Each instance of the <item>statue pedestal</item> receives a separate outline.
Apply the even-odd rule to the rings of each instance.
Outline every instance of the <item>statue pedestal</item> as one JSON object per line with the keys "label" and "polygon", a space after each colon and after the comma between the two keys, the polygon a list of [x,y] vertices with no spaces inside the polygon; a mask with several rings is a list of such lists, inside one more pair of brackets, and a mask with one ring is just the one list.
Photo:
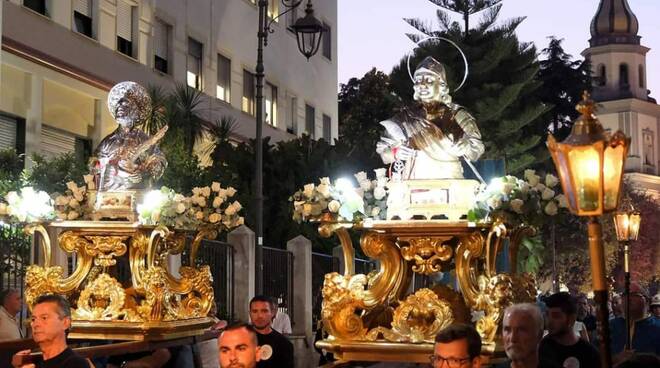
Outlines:
{"label": "statue pedestal", "polygon": [[134,222],[138,220],[137,207],[137,203],[142,203],[146,190],[125,190],[123,191],[107,191],[103,192],[93,191],[89,191],[88,196],[89,200],[88,204],[92,213],[91,214],[92,221],[111,220],[124,220]]}
{"label": "statue pedestal", "polygon": [[444,219],[452,221],[458,221],[466,218],[467,213],[474,203],[474,196],[480,183],[476,180],[460,179],[435,179],[433,180],[412,180],[394,181],[389,184],[389,193],[387,205],[387,219],[406,220],[417,218],[429,220],[436,219]]}
{"label": "statue pedestal", "polygon": [[[64,221],[47,224],[33,224],[26,227],[27,233],[39,233],[44,262],[40,265],[29,265],[26,274],[25,300],[30,310],[38,295],[54,293],[66,296],[72,305],[72,324],[70,338],[129,340],[161,340],[202,334],[214,321],[207,316],[214,301],[211,272],[208,266],[195,267],[195,259],[202,239],[215,237],[218,233],[213,230],[202,230],[198,232],[170,230],[163,226],[143,226],[135,222],[107,221]],[[75,256],[70,258],[75,264],[75,270],[66,278],[61,266],[51,266],[51,240],[48,233],[58,233],[57,244],[64,251]],[[168,269],[167,258],[169,254],[179,254],[183,252],[189,242],[190,266],[179,269],[180,278],[173,276]],[[191,236],[195,237],[192,242],[185,241]]]}
{"label": "statue pedestal", "polygon": [[[515,266],[511,274],[497,273],[495,269],[496,255],[504,248],[502,243],[507,237],[511,240],[509,257],[515,259],[521,236],[529,228],[520,228],[509,231],[503,223],[474,224],[463,221],[419,220],[415,221],[375,221],[355,227],[361,234],[360,245],[365,255],[379,262],[380,268],[368,275],[354,274],[353,265],[354,250],[347,230],[351,224],[322,222],[318,230],[323,236],[337,235],[341,243],[347,267],[343,275],[336,273],[326,274],[323,289],[322,320],[329,337],[316,345],[332,352],[342,361],[398,361],[427,363],[432,352],[435,334],[452,323],[476,323],[476,328],[482,337],[484,357],[492,361],[504,356],[500,335],[502,313],[507,306],[519,302],[533,301],[536,295],[533,276],[515,273]],[[459,286],[456,291],[450,286],[438,284],[408,293],[413,273],[429,276],[439,272],[454,272]]]}

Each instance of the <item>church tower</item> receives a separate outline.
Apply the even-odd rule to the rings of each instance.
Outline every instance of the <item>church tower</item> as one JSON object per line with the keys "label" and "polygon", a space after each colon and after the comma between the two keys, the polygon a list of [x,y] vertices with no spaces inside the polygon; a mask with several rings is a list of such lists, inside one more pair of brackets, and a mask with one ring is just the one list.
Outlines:
{"label": "church tower", "polygon": [[592,98],[599,103],[597,114],[604,127],[613,131],[620,130],[632,139],[626,166],[627,175],[636,183],[660,197],[660,186],[659,167],[660,161],[658,145],[660,138],[660,106],[649,94],[646,77],[646,54],[651,50],[641,44],[641,38],[638,34],[639,26],[638,20],[629,5],[628,0],[600,0],[596,13],[591,22],[591,32],[590,47],[583,51],[582,55],[590,61],[594,80]]}

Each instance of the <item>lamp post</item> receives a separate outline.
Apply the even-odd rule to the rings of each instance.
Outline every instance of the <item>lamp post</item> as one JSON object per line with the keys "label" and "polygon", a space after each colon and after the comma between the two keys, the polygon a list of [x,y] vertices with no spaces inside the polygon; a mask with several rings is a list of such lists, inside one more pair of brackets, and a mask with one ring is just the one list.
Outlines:
{"label": "lamp post", "polygon": [[[272,25],[278,18],[300,6],[304,0],[279,0],[286,10],[271,19],[267,18],[267,11],[269,0],[258,0],[258,41],[256,70],[256,127],[255,138],[256,142],[255,153],[255,199],[256,247],[255,252],[256,274],[256,292],[260,295],[263,291],[263,158],[262,126],[263,122],[263,97],[264,77],[263,48],[267,46],[268,34],[273,33]],[[305,17],[299,19],[290,27],[296,34],[299,51],[308,59],[318,51],[324,29],[323,24],[314,17],[311,0],[307,0],[306,13]]]}
{"label": "lamp post", "polygon": [[558,143],[551,134],[548,138],[547,144],[558,172],[571,212],[579,216],[589,216],[588,235],[594,296],[598,306],[597,313],[601,360],[602,367],[608,368],[612,366],[607,302],[608,294],[601,225],[598,221],[598,216],[616,209],[618,205],[624,166],[630,140],[622,132],[618,131],[612,135],[607,134],[594,114],[595,106],[588,93],[584,92],[582,101],[576,107],[581,114],[574,124],[570,134],[563,143]]}
{"label": "lamp post", "polygon": [[638,237],[641,220],[639,212],[635,211],[629,200],[614,216],[614,222],[617,239],[624,247],[625,298],[626,342],[626,349],[631,351],[631,342],[630,327],[631,323],[630,316],[630,280],[629,257],[629,246],[631,241],[636,241]]}

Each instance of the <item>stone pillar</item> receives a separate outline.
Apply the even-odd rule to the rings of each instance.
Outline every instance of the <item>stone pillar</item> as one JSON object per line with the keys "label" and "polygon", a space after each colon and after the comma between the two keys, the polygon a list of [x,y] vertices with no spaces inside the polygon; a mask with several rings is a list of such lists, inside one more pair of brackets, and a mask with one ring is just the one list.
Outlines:
{"label": "stone pillar", "polygon": [[29,76],[30,84],[30,94],[29,107],[27,111],[25,124],[26,128],[25,146],[26,168],[31,168],[33,164],[31,157],[33,153],[39,153],[41,144],[41,135],[43,111],[43,79],[41,76],[25,74]]}
{"label": "stone pillar", "polygon": [[[337,272],[341,275],[343,275],[345,271],[346,267],[344,260],[344,254],[343,249],[341,245],[337,246],[335,246],[332,251],[332,254],[333,258],[336,258],[339,266],[339,270]],[[354,270],[355,268],[355,259],[353,259],[353,263],[352,266]]]}
{"label": "stone pillar", "polygon": [[293,315],[291,315],[293,338],[294,342],[295,367],[309,367],[309,363],[313,352],[312,346],[313,342],[312,297],[312,245],[310,240],[301,235],[287,242],[287,250],[293,253]]}
{"label": "stone pillar", "polygon": [[249,309],[248,304],[250,300],[255,294],[255,233],[244,224],[227,235],[227,241],[234,249],[233,261],[234,281],[233,289],[234,291],[234,304],[233,306],[235,318],[244,322],[249,322]]}

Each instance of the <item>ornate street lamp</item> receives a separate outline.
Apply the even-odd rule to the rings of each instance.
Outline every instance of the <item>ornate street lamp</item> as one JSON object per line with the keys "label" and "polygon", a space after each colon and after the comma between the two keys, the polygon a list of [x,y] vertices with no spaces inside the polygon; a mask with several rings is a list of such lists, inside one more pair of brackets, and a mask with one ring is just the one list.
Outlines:
{"label": "ornate street lamp", "polygon": [[[256,70],[256,124],[255,139],[256,143],[255,152],[255,220],[256,250],[255,254],[256,270],[256,292],[260,295],[263,291],[263,169],[263,145],[262,141],[263,115],[263,98],[264,76],[263,49],[267,44],[268,34],[274,32],[271,26],[277,19],[299,7],[304,0],[280,0],[285,10],[271,19],[266,16],[269,0],[258,0],[259,17],[258,30],[258,41]],[[322,38],[323,26],[314,33],[311,26],[314,22],[321,24],[313,15],[312,0],[308,0],[305,17],[298,19],[292,27],[297,36],[299,49],[308,59],[317,52]],[[316,42],[312,48],[308,47],[307,40]],[[300,29],[296,28],[300,22]]]}
{"label": "ornate street lamp", "polygon": [[631,241],[636,241],[638,237],[641,220],[640,212],[635,211],[630,201],[626,201],[626,204],[615,214],[614,218],[617,240],[624,245],[624,261],[625,283],[625,295],[626,305],[625,309],[626,329],[626,349],[631,351],[631,344],[630,327],[631,323],[630,316],[630,282],[629,259],[629,246]]}
{"label": "ornate street lamp", "polygon": [[608,292],[602,237],[602,229],[597,217],[618,207],[624,165],[630,140],[619,130],[611,136],[606,133],[594,114],[595,106],[588,93],[584,92],[582,101],[576,106],[581,115],[573,125],[570,135],[561,143],[557,142],[551,134],[548,138],[547,144],[558,172],[571,212],[579,216],[589,216],[588,232],[594,295],[598,306],[599,335],[602,366],[608,368],[612,366],[607,306]]}

